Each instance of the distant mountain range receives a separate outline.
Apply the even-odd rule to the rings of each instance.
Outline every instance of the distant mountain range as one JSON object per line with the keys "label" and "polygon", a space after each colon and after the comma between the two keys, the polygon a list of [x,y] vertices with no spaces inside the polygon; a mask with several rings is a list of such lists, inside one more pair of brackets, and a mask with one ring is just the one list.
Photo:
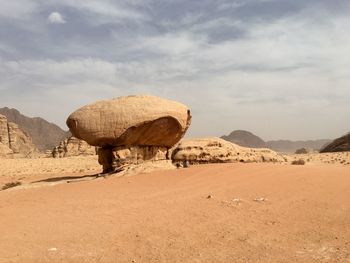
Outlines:
{"label": "distant mountain range", "polygon": [[9,121],[17,124],[21,130],[25,131],[31,138],[36,147],[41,151],[51,150],[61,142],[61,141],[70,136],[70,132],[65,131],[55,124],[49,122],[39,117],[32,118],[21,114],[18,110],[5,107],[0,109],[0,114],[6,116]]}
{"label": "distant mountain range", "polygon": [[258,148],[269,148],[275,151],[288,153],[293,152],[293,153],[300,148],[304,148],[316,150],[320,150],[322,148],[327,144],[331,142],[329,139],[317,140],[293,141],[289,140],[279,140],[265,141],[259,137],[250,132],[243,130],[235,130],[230,135],[220,137],[226,140],[237,144],[245,147]]}

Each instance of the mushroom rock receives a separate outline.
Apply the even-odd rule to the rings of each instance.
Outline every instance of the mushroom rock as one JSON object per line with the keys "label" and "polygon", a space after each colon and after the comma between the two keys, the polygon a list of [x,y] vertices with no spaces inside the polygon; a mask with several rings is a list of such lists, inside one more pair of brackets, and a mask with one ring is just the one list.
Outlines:
{"label": "mushroom rock", "polygon": [[72,113],[67,120],[67,125],[73,135],[77,138],[85,141],[91,145],[100,147],[98,151],[99,159],[99,163],[103,165],[104,172],[117,171],[130,164],[139,164],[146,161],[155,161],[168,159],[167,153],[170,148],[180,141],[190,125],[191,119],[190,110],[183,104],[153,96],[127,96],[105,101],[100,101],[83,107]]}

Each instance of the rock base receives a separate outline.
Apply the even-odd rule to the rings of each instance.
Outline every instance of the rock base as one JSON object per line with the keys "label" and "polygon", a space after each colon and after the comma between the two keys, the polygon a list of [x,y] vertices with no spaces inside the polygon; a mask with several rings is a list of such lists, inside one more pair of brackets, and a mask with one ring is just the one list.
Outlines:
{"label": "rock base", "polygon": [[169,160],[168,151],[168,147],[148,146],[132,146],[128,147],[124,146],[120,146],[116,147],[103,147],[98,149],[98,159],[99,163],[103,166],[103,173],[118,172],[122,171],[131,165],[137,165],[145,163],[160,161]]}

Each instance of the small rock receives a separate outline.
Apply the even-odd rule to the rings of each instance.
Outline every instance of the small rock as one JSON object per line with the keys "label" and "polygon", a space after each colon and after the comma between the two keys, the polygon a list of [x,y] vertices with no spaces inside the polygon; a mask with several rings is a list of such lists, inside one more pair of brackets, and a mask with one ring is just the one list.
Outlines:
{"label": "small rock", "polygon": [[49,248],[48,251],[57,251],[57,248],[53,247],[54,248]]}
{"label": "small rock", "polygon": [[207,198],[208,199],[212,199],[214,197],[212,195],[208,195]]}
{"label": "small rock", "polygon": [[267,201],[267,199],[262,197],[260,198],[256,198],[252,201],[259,202],[263,202]]}

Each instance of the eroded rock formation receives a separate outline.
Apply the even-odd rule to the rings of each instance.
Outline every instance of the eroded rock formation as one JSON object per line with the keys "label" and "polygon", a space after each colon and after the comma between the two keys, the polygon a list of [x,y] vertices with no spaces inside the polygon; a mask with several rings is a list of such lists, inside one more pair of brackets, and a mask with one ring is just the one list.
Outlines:
{"label": "eroded rock formation", "polygon": [[89,143],[91,145],[100,147],[98,151],[99,158],[99,162],[103,167],[104,172],[119,171],[128,165],[137,164],[150,161],[160,161],[169,159],[168,153],[169,149],[177,143],[183,137],[189,126],[191,121],[191,117],[190,110],[183,104],[153,96],[127,96],[105,101],[100,101],[93,104],[82,107],[70,115],[67,120],[67,125],[74,136]]}
{"label": "eroded rock formation", "polygon": [[285,162],[284,157],[269,149],[260,148],[260,149],[242,147],[217,137],[211,138],[185,139],[172,149],[171,157],[174,162],[179,162],[188,161],[192,164],[209,163],[217,163],[240,162]]}
{"label": "eroded rock formation", "polygon": [[38,155],[38,150],[32,142],[31,138],[24,132],[20,129],[17,124],[8,121],[6,117],[0,114],[0,157],[33,157]]}
{"label": "eroded rock formation", "polygon": [[96,155],[98,149],[94,146],[89,145],[88,143],[84,141],[71,136],[70,138],[64,139],[66,140],[60,142],[59,146],[57,146],[53,149],[52,153],[52,157],[57,158],[69,157],[73,156],[92,155]]}

